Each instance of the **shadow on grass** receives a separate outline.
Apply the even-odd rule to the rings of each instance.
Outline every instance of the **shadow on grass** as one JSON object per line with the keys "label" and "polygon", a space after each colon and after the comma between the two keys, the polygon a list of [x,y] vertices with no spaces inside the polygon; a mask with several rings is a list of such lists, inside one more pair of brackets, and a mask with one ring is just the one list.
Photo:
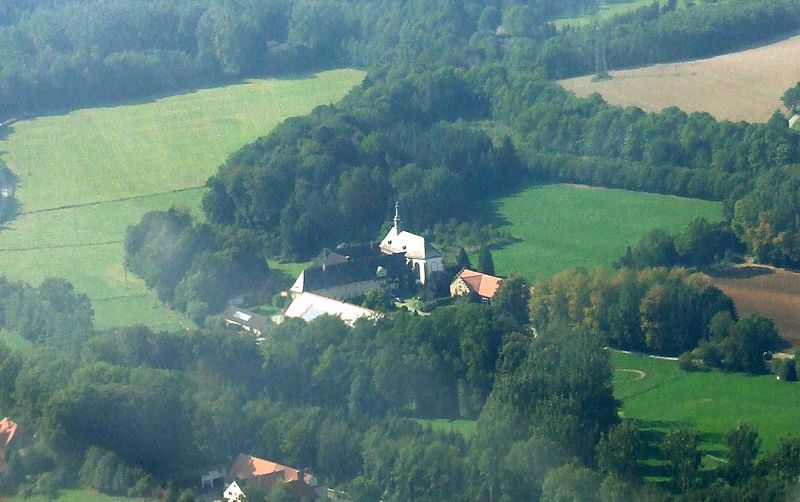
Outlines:
{"label": "shadow on grass", "polygon": [[17,217],[20,212],[20,206],[19,202],[14,196],[16,187],[19,181],[18,177],[0,160],[0,230],[4,229],[7,223]]}
{"label": "shadow on grass", "polygon": [[669,484],[670,472],[661,448],[661,444],[666,433],[671,428],[684,425],[678,422],[655,420],[643,420],[637,422],[641,431],[641,437],[643,446],[641,456],[643,463],[641,468],[643,477],[647,478],[665,490],[669,489]]}
{"label": "shadow on grass", "polygon": [[[670,478],[671,474],[664,454],[661,449],[661,444],[666,434],[670,429],[682,427],[691,427],[692,424],[679,421],[657,420],[636,420],[641,432],[642,446],[641,456],[643,460],[642,469],[642,475],[665,490],[671,490]],[[715,480],[719,476],[715,466],[725,462],[727,451],[719,446],[724,443],[724,434],[715,432],[700,432],[700,448],[703,455],[703,461],[700,469],[695,476],[701,485],[705,485]],[[713,466],[709,466],[709,456]]]}
{"label": "shadow on grass", "polygon": [[12,118],[11,120],[4,122],[0,125],[0,141],[6,139],[13,133],[14,129],[13,123],[17,120]]}
{"label": "shadow on grass", "polygon": [[701,444],[706,445],[702,452],[717,458],[725,458],[728,454],[727,450],[723,447],[721,445],[725,444],[725,434],[720,432],[702,432],[700,435]]}
{"label": "shadow on grass", "polygon": [[[288,71],[283,74],[265,75],[261,74],[251,75],[233,79],[217,78],[191,82],[136,96],[125,97],[121,96],[109,96],[100,98],[96,101],[89,100],[65,106],[31,110],[21,119],[34,120],[39,117],[49,117],[66,116],[75,111],[94,107],[99,109],[148,104],[170,97],[194,94],[201,91],[236,85],[244,85],[253,80],[269,79],[294,81],[299,80],[309,80],[316,79],[318,73],[342,68],[335,67],[323,67],[301,71]],[[0,131],[0,139],[2,139],[2,131]]]}
{"label": "shadow on grass", "polygon": [[296,277],[290,275],[285,271],[274,268],[270,268],[269,275],[270,273],[270,280],[273,284],[284,285],[288,286],[282,289],[288,290],[289,286],[296,280]]}
{"label": "shadow on grass", "polygon": [[[476,204],[476,210],[472,212],[470,220],[482,226],[488,226],[504,231],[513,223],[500,213],[499,208],[499,200],[504,198],[513,197],[524,192],[541,189],[547,186],[548,183],[532,180],[522,181],[519,187],[494,195],[490,200],[482,201]],[[502,249],[510,245],[524,241],[519,236],[509,235],[510,238],[501,243],[488,245],[490,249]]]}

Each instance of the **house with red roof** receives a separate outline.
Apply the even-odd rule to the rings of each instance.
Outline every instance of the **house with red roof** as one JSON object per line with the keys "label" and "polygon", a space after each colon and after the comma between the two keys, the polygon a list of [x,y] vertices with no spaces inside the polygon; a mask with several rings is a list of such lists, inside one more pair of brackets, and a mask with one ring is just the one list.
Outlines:
{"label": "house with red roof", "polygon": [[451,297],[457,296],[474,295],[486,302],[490,301],[496,292],[503,279],[490,275],[464,268],[454,279],[450,286]]}
{"label": "house with red roof", "polygon": [[7,462],[7,455],[6,453],[7,449],[14,439],[17,434],[18,428],[17,424],[9,419],[8,417],[4,417],[0,422],[0,470],[5,469]]}
{"label": "house with red roof", "polygon": [[278,483],[284,484],[296,500],[314,500],[317,496],[318,480],[304,469],[297,469],[249,455],[239,454],[228,473],[228,479],[232,482],[226,491],[226,501],[233,502],[236,498],[227,499],[227,495],[241,494],[239,487],[243,481],[260,483],[265,488],[270,489]]}

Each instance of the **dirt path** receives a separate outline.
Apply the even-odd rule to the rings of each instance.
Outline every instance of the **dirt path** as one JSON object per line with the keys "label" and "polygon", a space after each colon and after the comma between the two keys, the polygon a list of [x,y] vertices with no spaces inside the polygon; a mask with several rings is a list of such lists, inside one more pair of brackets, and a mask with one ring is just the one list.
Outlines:
{"label": "dirt path", "polygon": [[644,371],[638,369],[628,368],[616,368],[615,371],[619,371],[632,373],[637,375],[637,376],[636,380],[640,380],[644,379],[647,375]]}

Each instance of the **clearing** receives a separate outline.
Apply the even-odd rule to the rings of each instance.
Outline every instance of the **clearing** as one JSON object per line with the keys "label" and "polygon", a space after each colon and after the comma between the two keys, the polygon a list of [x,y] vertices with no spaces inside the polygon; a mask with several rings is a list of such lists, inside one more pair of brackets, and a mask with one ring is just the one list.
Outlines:
{"label": "clearing", "polygon": [[[715,371],[703,372],[683,372],[678,367],[677,362],[649,357],[644,355],[612,352],[611,359],[615,369],[614,394],[622,403],[620,412],[623,417],[636,419],[642,429],[656,439],[671,427],[682,425],[694,426],[701,434],[702,448],[707,455],[725,457],[724,434],[740,422],[746,422],[756,427],[762,440],[762,454],[774,450],[782,436],[800,434],[800,383],[777,381],[774,375],[753,376]],[[632,368],[645,374],[642,379],[630,372]],[[657,471],[648,474],[659,476]]]}
{"label": "clearing", "polygon": [[800,347],[800,274],[773,267],[758,265],[740,265],[712,274],[711,279],[712,283],[734,299],[739,315],[756,313],[772,318],[781,336],[795,348]]}
{"label": "clearing", "polygon": [[123,240],[126,227],[138,221],[143,213],[176,205],[190,207],[197,215],[205,181],[228,156],[246,143],[266,134],[287,117],[307,114],[317,105],[336,102],[363,79],[363,72],[348,69],[324,72],[300,78],[257,80],[173,96],[137,104],[79,110],[65,115],[42,117],[15,123],[10,134],[0,141],[0,155],[21,180],[16,195],[21,204],[21,215],[0,232],[0,274],[34,283],[51,276],[64,277],[92,299],[96,312],[97,325],[101,328],[142,323],[161,329],[190,325],[186,319],[162,305],[137,276],[123,270]]}
{"label": "clearing", "polygon": [[41,495],[28,497],[16,496],[9,499],[9,502],[68,502],[142,502],[146,499],[109,496],[90,489],[70,489],[59,491],[57,497],[54,499],[50,497]]}
{"label": "clearing", "polygon": [[497,201],[494,206],[502,228],[522,240],[492,252],[498,274],[519,273],[531,280],[547,278],[563,270],[582,266],[589,268],[600,266],[609,267],[624,254],[626,246],[635,244],[651,230],[660,228],[670,233],[682,231],[696,217],[702,216],[711,221],[723,219],[721,203],[666,195],[564,184],[536,186]]}
{"label": "clearing", "polygon": [[635,69],[612,71],[610,80],[592,82],[592,75],[559,81],[563,86],[582,97],[597,92],[609,103],[626,106],[630,105],[637,106],[647,111],[657,111],[670,106],[676,106],[688,112],[706,111],[719,120],[766,122],[774,111],[783,107],[780,98],[786,90],[800,81],[800,35],[773,44],[706,59],[678,63],[662,64]]}
{"label": "clearing", "polygon": [[[611,19],[619,15],[628,13],[640,8],[648,6],[652,4],[652,0],[633,0],[631,1],[624,1],[603,3],[600,13],[600,20],[605,21]],[[552,24],[557,28],[561,29],[567,26],[577,27],[586,26],[594,23],[595,17],[593,13],[579,15],[555,19]],[[676,4],[680,8],[685,8],[685,1],[681,0]],[[659,0],[661,5],[667,3],[663,0]]]}

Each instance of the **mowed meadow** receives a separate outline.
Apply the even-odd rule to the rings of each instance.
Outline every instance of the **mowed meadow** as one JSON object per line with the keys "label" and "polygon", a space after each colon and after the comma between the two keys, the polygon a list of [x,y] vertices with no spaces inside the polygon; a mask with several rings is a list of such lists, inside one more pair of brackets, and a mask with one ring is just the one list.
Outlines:
{"label": "mowed meadow", "polygon": [[[781,437],[789,435],[800,436],[800,383],[777,381],[774,375],[755,376],[714,371],[702,372],[686,372],[679,369],[676,361],[660,359],[639,354],[612,352],[611,357],[614,369],[614,396],[621,401],[620,413],[623,417],[637,420],[639,426],[657,439],[671,427],[687,425],[696,428],[701,433],[701,447],[706,456],[704,465],[715,465],[714,459],[725,455],[724,434],[739,423],[747,423],[756,427],[762,440],[762,454],[772,451],[778,446]],[[651,475],[665,475],[656,469]]]}
{"label": "mowed meadow", "polygon": [[501,199],[494,206],[494,211],[503,229],[518,239],[515,243],[492,251],[497,273],[504,275],[518,272],[530,280],[548,278],[563,270],[578,267],[594,268],[600,266],[609,267],[624,254],[627,246],[635,244],[651,230],[662,229],[670,233],[682,232],[689,222],[698,217],[704,217],[710,221],[719,221],[723,217],[721,203],[666,195],[565,184],[536,186]]}
{"label": "mowed meadow", "polygon": [[591,75],[559,81],[561,85],[583,97],[597,92],[609,103],[626,106],[633,105],[648,111],[657,111],[670,106],[676,106],[688,112],[707,112],[719,120],[766,122],[774,112],[782,107],[780,99],[785,91],[800,81],[800,36],[795,36],[772,44],[706,59],[667,64],[660,64],[641,68],[610,71],[611,79],[594,82]]}
{"label": "mowed meadow", "polygon": [[136,104],[78,110],[64,115],[40,117],[15,123],[9,134],[0,140],[0,155],[21,181],[16,193],[21,214],[0,231],[0,275],[36,283],[47,277],[64,277],[93,300],[98,327],[143,323],[156,328],[174,328],[190,324],[186,319],[163,306],[138,278],[123,268],[123,241],[126,228],[148,211],[184,205],[198,214],[205,181],[233,151],[267,133],[286,118],[307,114],[318,105],[336,102],[363,79],[363,72],[344,69],[289,79],[255,80],[173,96]]}

